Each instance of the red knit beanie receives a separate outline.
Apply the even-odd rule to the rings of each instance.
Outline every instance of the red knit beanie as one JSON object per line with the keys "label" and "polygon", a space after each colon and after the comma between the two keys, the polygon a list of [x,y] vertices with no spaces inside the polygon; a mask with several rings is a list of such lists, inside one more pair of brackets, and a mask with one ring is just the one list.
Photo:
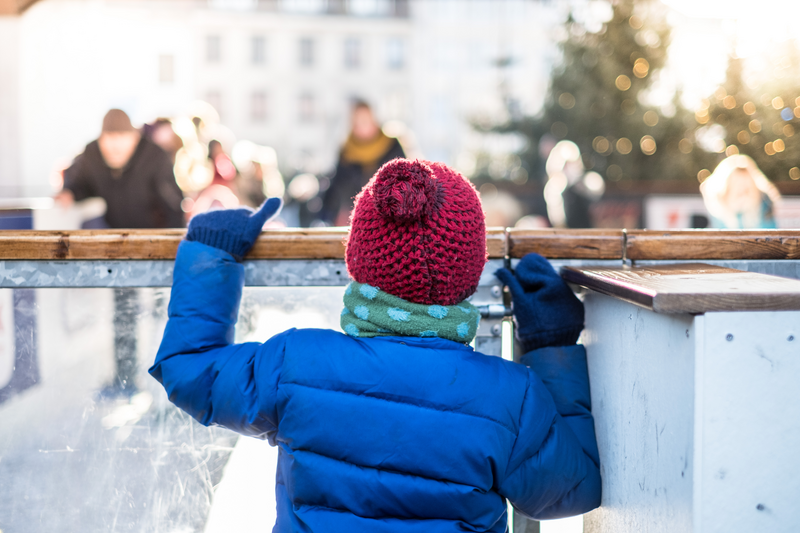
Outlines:
{"label": "red knit beanie", "polygon": [[484,216],[477,192],[470,182],[457,172],[440,163],[397,158],[383,165],[357,196],[351,218],[351,228],[346,248],[346,261],[349,274],[356,282],[370,285],[408,301],[421,304],[455,305],[475,293],[486,259],[486,236]]}

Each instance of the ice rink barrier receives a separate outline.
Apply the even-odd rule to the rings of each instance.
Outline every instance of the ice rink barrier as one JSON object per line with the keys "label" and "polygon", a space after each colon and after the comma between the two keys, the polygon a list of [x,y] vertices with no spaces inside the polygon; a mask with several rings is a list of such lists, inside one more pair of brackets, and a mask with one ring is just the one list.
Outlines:
{"label": "ice rink barrier", "polygon": [[[508,299],[492,272],[532,251],[547,256],[584,299],[588,324],[581,339],[588,351],[594,416],[601,455],[604,491],[602,508],[585,516],[585,532],[689,531],[795,531],[800,515],[800,366],[800,231],[769,231],[521,230],[489,229],[487,243],[489,259],[473,302],[481,308],[484,316],[475,348],[491,355],[501,355],[510,338]],[[14,348],[0,364],[0,418],[14,423],[24,396],[37,388],[46,388],[52,372],[42,367],[48,302],[35,303],[40,289],[169,288],[174,258],[183,230],[87,230],[58,232],[0,231],[0,288],[7,289],[14,338],[6,343]],[[343,259],[346,228],[266,230],[245,260],[246,285],[253,288],[342,287],[349,281]],[[211,513],[211,504],[200,495],[178,504],[171,500],[168,511],[143,507],[125,516],[147,516],[147,520],[201,528]],[[0,509],[25,519],[24,506],[10,490]],[[512,523],[514,532],[538,532],[537,524],[519,518]],[[189,445],[201,449],[228,436],[210,435]],[[228,454],[203,460],[224,466]],[[38,449],[50,457],[69,451],[58,449]],[[92,531],[94,526],[78,519],[69,523]],[[0,449],[0,465],[14,453]],[[198,464],[189,461],[183,467],[196,470]],[[181,419],[179,423],[193,429],[192,421]],[[160,333],[156,327],[151,345]],[[45,498],[39,505],[53,505]]]}

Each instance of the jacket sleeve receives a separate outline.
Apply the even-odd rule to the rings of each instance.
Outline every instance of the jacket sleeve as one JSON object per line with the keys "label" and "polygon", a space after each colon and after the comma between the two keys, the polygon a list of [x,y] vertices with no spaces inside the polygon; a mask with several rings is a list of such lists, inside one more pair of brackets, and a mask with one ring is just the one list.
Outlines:
{"label": "jacket sleeve", "polygon": [[154,185],[153,189],[155,206],[161,226],[167,228],[180,228],[185,227],[184,215],[181,206],[183,194],[176,181],[172,162],[168,156],[158,147],[158,153],[154,174]]}
{"label": "jacket sleeve", "polygon": [[518,511],[534,519],[554,519],[586,513],[600,505],[601,487],[598,452],[590,406],[589,385],[585,351],[582,345],[564,347],[548,347],[532,351],[521,358],[520,362],[530,367],[528,385],[520,417],[519,433],[509,463],[506,476],[499,488],[500,493],[507,497]]}
{"label": "jacket sleeve", "polygon": [[85,150],[83,153],[76,157],[71,165],[63,171],[64,189],[71,191],[76,202],[94,196],[99,196],[93,188],[89,179],[85,168],[87,155]]}
{"label": "jacket sleeve", "polygon": [[204,425],[220,425],[243,434],[268,439],[273,446],[278,427],[277,389],[287,337],[292,330],[277,335],[265,343],[232,344],[244,279],[244,268],[226,252],[197,242],[183,241],[179,247],[174,270],[168,322],[154,363],[149,373],[164,386],[170,401],[188,413]]}

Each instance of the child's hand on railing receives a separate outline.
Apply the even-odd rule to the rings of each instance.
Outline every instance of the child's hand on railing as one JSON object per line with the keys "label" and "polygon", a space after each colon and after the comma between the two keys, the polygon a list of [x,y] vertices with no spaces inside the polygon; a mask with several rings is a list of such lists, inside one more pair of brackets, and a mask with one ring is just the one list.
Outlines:
{"label": "child's hand on railing", "polygon": [[516,335],[526,352],[548,346],[563,346],[575,344],[584,325],[584,310],[583,305],[546,259],[532,252],[521,259],[514,273],[504,267],[494,273],[502,282],[508,286],[513,299],[515,320],[517,324]]}
{"label": "child's hand on railing", "polygon": [[252,247],[261,232],[264,225],[278,214],[282,206],[282,200],[278,198],[270,198],[255,212],[248,208],[239,208],[213,211],[197,215],[191,219],[186,236],[186,240],[199,242],[228,252],[239,262]]}

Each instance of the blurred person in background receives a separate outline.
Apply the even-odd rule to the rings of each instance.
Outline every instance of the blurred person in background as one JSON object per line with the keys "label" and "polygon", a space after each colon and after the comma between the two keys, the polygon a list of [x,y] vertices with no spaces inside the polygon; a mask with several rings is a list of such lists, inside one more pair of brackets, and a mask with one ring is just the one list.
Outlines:
{"label": "blurred person in background", "polygon": [[152,124],[146,124],[143,128],[143,133],[166,153],[174,164],[177,152],[183,147],[183,141],[176,133],[173,128],[171,120],[167,118],[159,118]]}
{"label": "blurred person in background", "polygon": [[586,172],[578,146],[570,141],[560,141],[554,146],[547,159],[546,168],[548,179],[544,192],[548,216],[553,227],[582,228],[593,228],[590,211],[591,205],[601,198],[605,190],[605,183],[602,177],[595,172]]}
{"label": "blurred person in background", "polygon": [[231,151],[231,159],[238,172],[236,179],[236,187],[241,204],[251,207],[258,207],[269,197],[283,197],[285,192],[285,183],[278,167],[277,154],[273,147],[259,145],[249,140],[240,140],[235,143]]}
{"label": "blurred person in background", "polygon": [[701,183],[700,189],[705,205],[711,216],[712,227],[724,229],[773,229],[777,227],[774,214],[775,206],[782,198],[777,189],[760,170],[753,159],[746,155],[736,154],[724,159],[707,179]]}
{"label": "blurred person in background", "polygon": [[183,197],[174,177],[172,165],[168,155],[156,144],[133,127],[127,113],[118,109],[111,109],[104,118],[100,137],[87,145],[85,149],[64,172],[64,188],[55,199],[62,205],[67,206],[90,197],[99,197],[104,199],[107,205],[104,223],[107,228],[176,228],[185,226],[180,205]]}
{"label": "blurred person in background", "polygon": [[219,140],[211,140],[208,144],[208,160],[212,177],[210,184],[202,190],[194,200],[189,214],[190,218],[207,211],[219,209],[228,209],[238,207],[242,203],[238,193],[238,189],[236,180],[238,172],[230,157],[225,152]]}
{"label": "blurred person in background", "polygon": [[242,203],[250,207],[258,207],[266,200],[266,196],[264,192],[264,171],[262,165],[256,161],[249,161],[249,165],[248,172],[240,172],[236,180],[236,186]]}
{"label": "blurred person in background", "polygon": [[359,100],[354,103],[351,118],[351,130],[346,141],[341,150],[335,171],[323,201],[323,217],[336,226],[345,226],[349,224],[349,218],[355,196],[369,180],[378,168],[392,159],[405,157],[404,151],[397,138],[387,136],[376,121],[371,108],[366,102]]}
{"label": "blurred person in background", "polygon": [[212,184],[218,184],[227,186],[233,190],[235,186],[235,179],[237,175],[237,171],[231,159],[225,152],[221,143],[217,140],[211,140],[208,145],[208,157],[213,165],[214,174]]}
{"label": "blurred person in background", "polygon": [[[320,218],[325,192],[324,186],[326,178],[321,179],[311,173],[300,173],[290,180],[286,189],[287,196],[290,200],[288,207],[289,210],[294,209],[297,223],[300,227],[316,227],[325,224],[320,222]],[[345,221],[342,225],[346,225],[349,222]]]}
{"label": "blurred person in background", "polygon": [[[105,228],[178,228],[184,226],[184,217],[181,209],[182,193],[175,180],[172,163],[166,152],[133,127],[127,113],[118,109],[112,109],[104,117],[100,137],[87,145],[85,149],[64,172],[64,188],[55,198],[63,207],[91,197],[103,197],[107,206],[103,221]],[[111,383],[100,394],[104,397],[130,396],[136,392],[135,377],[137,368],[136,355],[136,328],[139,305],[136,289],[114,289],[115,311],[114,315],[115,375]]]}

